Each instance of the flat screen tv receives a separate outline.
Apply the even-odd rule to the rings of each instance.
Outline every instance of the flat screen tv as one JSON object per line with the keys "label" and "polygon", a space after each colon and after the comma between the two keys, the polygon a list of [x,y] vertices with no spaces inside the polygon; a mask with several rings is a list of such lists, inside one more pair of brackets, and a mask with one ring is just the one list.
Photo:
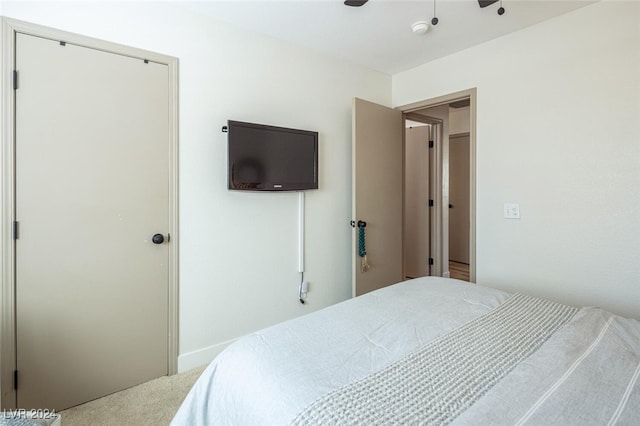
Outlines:
{"label": "flat screen tv", "polygon": [[318,132],[235,121],[229,120],[228,125],[228,188],[232,190],[263,191],[296,191],[314,189],[318,189]]}

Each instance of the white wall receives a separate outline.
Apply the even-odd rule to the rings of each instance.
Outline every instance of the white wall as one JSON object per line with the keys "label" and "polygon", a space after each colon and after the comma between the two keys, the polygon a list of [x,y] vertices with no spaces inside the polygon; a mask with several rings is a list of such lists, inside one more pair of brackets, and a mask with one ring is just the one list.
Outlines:
{"label": "white wall", "polygon": [[[546,296],[575,304],[597,305],[640,319],[640,3],[604,1],[582,8],[563,16],[393,76],[393,105],[400,106],[477,86],[477,281],[481,284]],[[521,220],[502,219],[504,202],[520,203]]]}
{"label": "white wall", "polygon": [[[6,16],[178,57],[180,61],[180,304],[180,371],[208,362],[230,340],[260,328],[349,298],[351,293],[351,195],[351,103],[354,96],[389,105],[391,101],[391,80],[389,76],[242,30],[178,9],[168,3],[133,3],[3,2],[1,11]],[[311,282],[307,305],[298,303],[297,222],[297,195],[293,193],[267,194],[231,192],[226,189],[226,138],[221,129],[228,119],[255,122],[320,131],[320,189],[306,193],[306,278]]]}

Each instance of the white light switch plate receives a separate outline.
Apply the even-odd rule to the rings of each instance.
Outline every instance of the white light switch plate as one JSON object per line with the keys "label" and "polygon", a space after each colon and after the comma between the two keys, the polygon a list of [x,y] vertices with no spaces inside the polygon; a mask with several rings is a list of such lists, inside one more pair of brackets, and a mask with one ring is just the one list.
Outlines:
{"label": "white light switch plate", "polygon": [[504,218],[509,219],[520,219],[520,209],[519,204],[509,203],[505,203],[504,206]]}

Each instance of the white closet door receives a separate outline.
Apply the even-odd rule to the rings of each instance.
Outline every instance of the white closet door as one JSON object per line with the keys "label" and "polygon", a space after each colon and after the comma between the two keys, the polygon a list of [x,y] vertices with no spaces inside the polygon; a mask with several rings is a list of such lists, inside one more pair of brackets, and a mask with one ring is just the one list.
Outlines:
{"label": "white closet door", "polygon": [[[168,374],[168,246],[167,235],[169,212],[169,82],[167,66],[138,59],[19,33],[16,44],[16,66],[19,78],[16,100],[16,216],[19,225],[19,237],[16,241],[16,333],[18,382],[17,403],[20,408],[63,409]],[[164,234],[165,242],[158,244],[152,243],[153,234]]]}

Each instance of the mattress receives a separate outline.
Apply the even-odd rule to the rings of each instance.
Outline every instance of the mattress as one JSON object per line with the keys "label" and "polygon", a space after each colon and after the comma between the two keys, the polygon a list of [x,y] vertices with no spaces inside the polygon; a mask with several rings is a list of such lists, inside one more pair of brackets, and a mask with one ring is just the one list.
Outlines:
{"label": "mattress", "polygon": [[386,424],[563,424],[640,424],[640,323],[593,307],[576,308],[522,295],[516,295],[451,279],[425,277],[396,284],[254,333],[238,340],[222,352],[207,368],[191,390],[173,420],[171,425]]}

